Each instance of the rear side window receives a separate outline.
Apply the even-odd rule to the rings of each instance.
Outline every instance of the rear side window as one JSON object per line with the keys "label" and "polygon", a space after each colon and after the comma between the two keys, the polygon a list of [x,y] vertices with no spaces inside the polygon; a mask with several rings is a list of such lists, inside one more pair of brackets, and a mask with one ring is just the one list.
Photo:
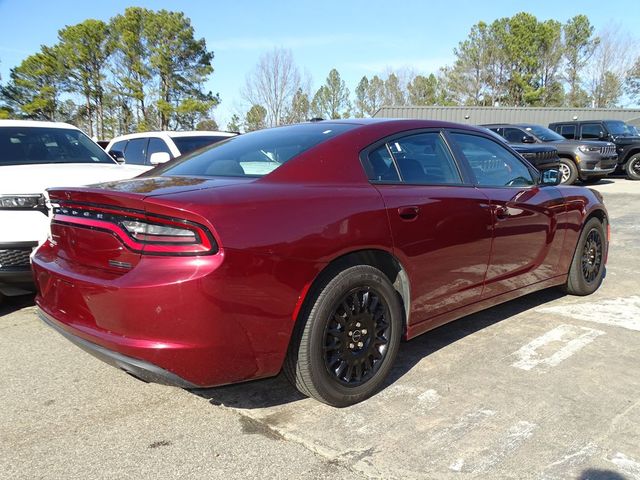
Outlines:
{"label": "rear side window", "polygon": [[256,131],[246,134],[232,137],[227,141],[216,143],[205,149],[181,156],[175,161],[153,170],[154,175],[222,176],[263,176],[305,151],[321,143],[329,140],[356,127],[358,125],[318,122],[293,125]]}
{"label": "rear side window", "polygon": [[365,168],[368,174],[369,180],[380,182],[399,182],[400,180],[396,166],[392,157],[386,144],[385,144],[371,152],[368,156],[365,162]]}
{"label": "rear side window", "polygon": [[568,139],[575,139],[576,137],[576,126],[574,125],[564,125],[560,127],[560,129],[559,133],[564,137]]}
{"label": "rear side window", "polygon": [[399,169],[402,181],[406,183],[435,185],[442,184],[456,184],[462,181],[453,158],[440,134],[436,132],[429,132],[405,137],[389,142],[389,148]]}
{"label": "rear side window", "polygon": [[583,124],[581,128],[581,138],[586,139],[598,139],[601,137],[602,127],[598,124]]}
{"label": "rear side window", "polygon": [[129,164],[144,165],[146,161],[146,151],[148,139],[146,138],[138,138],[136,139],[129,140],[124,153],[125,158],[125,162]]}
{"label": "rear side window", "polygon": [[459,133],[452,133],[451,135],[469,163],[477,180],[477,185],[491,187],[514,187],[530,186],[535,184],[535,180],[531,172],[522,161],[501,145],[487,138],[475,135]]}

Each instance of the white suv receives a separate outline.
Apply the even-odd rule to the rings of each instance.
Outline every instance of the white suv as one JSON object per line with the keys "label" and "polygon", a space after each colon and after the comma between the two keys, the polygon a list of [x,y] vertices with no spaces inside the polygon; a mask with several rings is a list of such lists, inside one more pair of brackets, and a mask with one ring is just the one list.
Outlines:
{"label": "white suv", "polygon": [[156,165],[206,146],[237,135],[236,133],[213,131],[185,131],[181,132],[167,131],[159,131],[130,134],[119,136],[110,141],[105,150],[111,154],[115,159],[130,165],[146,166],[145,170],[149,169]]}
{"label": "white suv", "polygon": [[30,254],[35,247],[46,239],[49,229],[49,220],[45,189],[51,187],[77,186],[130,178],[141,173],[140,169],[120,165],[87,136],[74,126],[62,123],[9,120],[0,120],[0,300],[3,295],[18,295],[32,289],[32,276],[30,268]]}

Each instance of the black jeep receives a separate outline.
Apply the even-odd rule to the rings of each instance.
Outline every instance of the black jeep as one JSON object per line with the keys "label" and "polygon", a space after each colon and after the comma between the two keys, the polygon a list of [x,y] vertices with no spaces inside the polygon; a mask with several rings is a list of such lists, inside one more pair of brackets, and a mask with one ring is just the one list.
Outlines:
{"label": "black jeep", "polygon": [[586,120],[584,121],[577,121],[557,122],[549,124],[549,128],[557,132],[567,139],[586,140],[601,140],[613,142],[616,146],[616,151],[618,155],[618,170],[626,172],[628,178],[634,180],[640,180],[640,137],[636,128],[619,120]]}

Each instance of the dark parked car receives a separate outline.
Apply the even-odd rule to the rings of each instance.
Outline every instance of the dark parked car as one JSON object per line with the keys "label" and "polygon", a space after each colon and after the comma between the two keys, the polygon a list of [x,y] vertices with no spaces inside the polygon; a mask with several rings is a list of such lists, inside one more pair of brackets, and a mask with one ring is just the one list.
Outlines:
{"label": "dark parked car", "polygon": [[493,124],[484,126],[503,136],[509,142],[519,142],[531,144],[540,143],[551,145],[557,148],[560,161],[561,183],[568,184],[574,184],[578,179],[588,183],[593,183],[597,182],[609,174],[615,172],[617,161],[617,156],[614,144],[609,142],[580,140],[569,140],[548,128],[533,124]]}
{"label": "dark parked car", "polygon": [[594,139],[607,141],[615,143],[618,158],[618,169],[625,172],[628,178],[634,180],[640,180],[640,137],[635,127],[618,120],[590,120],[586,121],[575,121],[551,123],[549,127],[566,138],[580,140]]}
{"label": "dark parked car", "polygon": [[481,127],[482,128],[499,140],[507,144],[540,171],[560,168],[560,159],[558,155],[558,150],[554,147],[549,145],[539,144],[512,143],[488,128]]}
{"label": "dark parked car", "polygon": [[186,387],[206,387],[276,375],[282,369],[301,392],[337,407],[362,401],[381,387],[391,368],[402,338],[409,339],[460,317],[543,288],[560,286],[573,295],[589,295],[601,285],[607,256],[608,215],[599,194],[587,188],[557,186],[558,171],[540,173],[504,144],[477,128],[443,122],[373,119],[306,123],[258,131],[233,138],[167,163],[132,180],[84,188],[61,188],[48,190],[53,210],[50,239],[37,250],[32,261],[38,288],[37,303],[44,321],[72,341],[107,362],[141,379]]}

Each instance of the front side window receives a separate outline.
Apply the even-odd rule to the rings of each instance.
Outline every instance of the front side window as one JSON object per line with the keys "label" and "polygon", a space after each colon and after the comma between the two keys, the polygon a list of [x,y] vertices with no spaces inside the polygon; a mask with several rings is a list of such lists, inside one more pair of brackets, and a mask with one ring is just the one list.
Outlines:
{"label": "front side window", "polygon": [[0,132],[0,165],[36,164],[57,163],[98,163],[115,164],[114,160],[99,146],[80,131],[74,129],[38,127],[1,127]]}
{"label": "front side window", "polygon": [[503,134],[504,138],[510,143],[523,143],[523,139],[526,134],[522,130],[515,128],[506,127]]}
{"label": "front side window", "polygon": [[581,137],[584,139],[598,139],[601,137],[602,129],[599,124],[584,124],[581,128]]}
{"label": "front side window", "polygon": [[316,122],[261,130],[242,135],[232,137],[227,141],[215,143],[204,149],[183,156],[154,170],[154,175],[219,176],[262,176],[268,174],[283,164],[305,151],[321,143],[329,140],[356,127],[358,125],[321,122]]}
{"label": "front side window", "polygon": [[172,159],[173,156],[170,150],[165,141],[159,138],[153,137],[149,139],[149,143],[147,149],[147,153],[148,165],[152,154],[161,152],[168,153]]}
{"label": "front side window", "polygon": [[538,139],[543,142],[561,141],[565,139],[560,135],[549,128],[538,125],[527,125],[524,129],[527,134],[535,136]]}
{"label": "front side window", "polygon": [[124,153],[126,164],[144,165],[146,160],[146,150],[148,139],[146,138],[138,138],[129,140]]}
{"label": "front side window", "polygon": [[460,133],[452,133],[451,135],[469,163],[476,178],[478,185],[492,187],[530,186],[535,184],[534,176],[522,161],[501,145],[487,138],[475,135]]}

